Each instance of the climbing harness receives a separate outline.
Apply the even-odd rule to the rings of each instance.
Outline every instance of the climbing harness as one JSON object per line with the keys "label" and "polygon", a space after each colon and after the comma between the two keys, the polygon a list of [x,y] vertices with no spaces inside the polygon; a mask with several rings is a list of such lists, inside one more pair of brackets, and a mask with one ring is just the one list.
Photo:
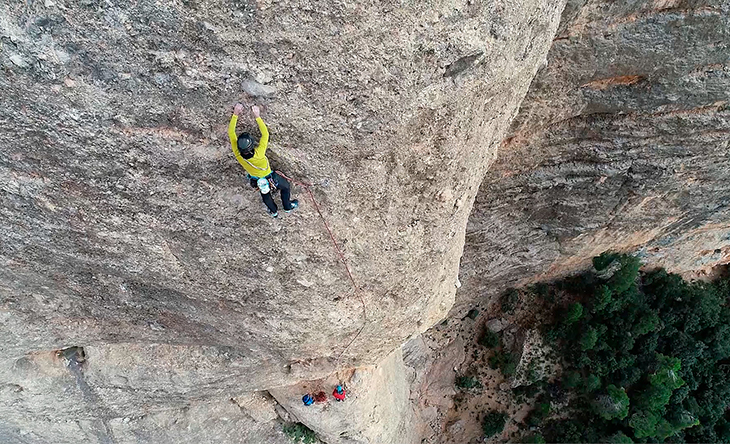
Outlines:
{"label": "climbing harness", "polygon": [[359,329],[355,335],[339,355],[335,362],[335,368],[337,368],[342,357],[360,335],[369,321],[367,315],[366,305],[363,297],[354,279],[347,261],[323,215],[311,189],[311,184],[300,182],[286,176],[280,171],[276,170],[275,173],[292,183],[298,184],[306,190],[314,206],[330,236],[333,245],[341,261],[344,266],[354,290],[354,294],[357,295],[362,305],[363,315],[363,324]]}
{"label": "climbing harness", "polygon": [[278,184],[275,180],[272,173],[264,177],[260,177],[252,176],[249,173],[247,176],[252,187],[252,188],[260,190],[261,194],[266,194],[270,192],[275,193],[278,188]]}

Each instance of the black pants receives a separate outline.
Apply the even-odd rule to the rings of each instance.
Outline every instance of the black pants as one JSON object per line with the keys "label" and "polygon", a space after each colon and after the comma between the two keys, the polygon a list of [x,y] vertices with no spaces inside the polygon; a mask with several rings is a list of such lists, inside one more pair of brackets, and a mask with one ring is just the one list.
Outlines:
{"label": "black pants", "polygon": [[[290,197],[290,183],[285,179],[274,172],[270,176],[276,185],[277,189],[281,191],[281,198],[283,206],[285,210],[291,210],[292,208]],[[277,206],[273,199],[271,190],[269,193],[261,194],[263,201],[271,213],[279,212]],[[257,188],[256,179],[252,178],[250,180],[253,187]]]}

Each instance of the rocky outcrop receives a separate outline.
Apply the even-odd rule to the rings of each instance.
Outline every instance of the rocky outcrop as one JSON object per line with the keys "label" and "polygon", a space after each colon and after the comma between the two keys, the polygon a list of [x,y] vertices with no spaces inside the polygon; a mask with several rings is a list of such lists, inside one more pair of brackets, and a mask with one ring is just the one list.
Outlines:
{"label": "rocky outcrop", "polygon": [[[46,377],[46,368],[29,367],[15,389],[0,391],[0,414],[4,419],[3,440],[36,433],[34,442],[177,441],[179,431],[205,423],[203,412],[245,422],[228,400],[253,392],[323,377],[338,369],[377,363],[407,339],[443,318],[452,305],[466,222],[479,185],[554,35],[563,3],[533,0],[514,3],[434,1],[393,5],[387,2],[211,1],[109,3],[50,1],[0,4],[0,63],[3,67],[0,150],[0,292],[2,353],[8,363],[23,362],[34,354],[77,345],[87,350],[84,385],[76,384],[63,365],[53,368],[59,377]],[[359,290],[354,289],[317,212],[301,187],[295,191],[303,206],[296,212],[271,220],[231,155],[224,130],[234,101],[263,104],[272,136],[269,154],[276,167],[309,184],[343,252]],[[216,442],[241,441],[221,420]],[[253,130],[253,121],[241,119],[241,129]]]}
{"label": "rocky outcrop", "polygon": [[[414,425],[414,415],[409,400],[410,394],[402,352],[398,349],[376,366],[355,369],[331,375],[327,378],[314,381],[309,381],[283,388],[273,388],[268,391],[291,415],[314,431],[320,439],[329,444],[367,444],[371,443],[392,444],[414,444],[422,442]],[[314,394],[324,391],[328,398],[327,402],[305,406],[301,401],[303,394],[310,393]],[[337,402],[331,396],[332,390],[338,383],[346,387],[347,397],[344,402]]]}
{"label": "rocky outcrop", "polygon": [[452,408],[455,403],[454,397],[457,393],[455,389],[456,369],[464,361],[467,348],[465,342],[458,338],[452,341],[446,340],[439,334],[433,335],[441,326],[436,326],[424,334],[407,342],[403,347],[403,354],[410,387],[411,402],[416,412],[414,426],[419,432],[423,443],[441,442],[443,437],[443,419],[440,415]]}
{"label": "rocky outcrop", "polygon": [[[206,380],[194,380],[197,375],[174,369],[170,363],[163,368],[163,361],[156,360],[159,374],[147,375],[147,386],[137,386],[142,376],[121,371],[130,368],[121,354],[103,361],[97,349],[84,349],[87,360],[76,367],[60,354],[45,352],[30,353],[19,359],[5,358],[0,363],[0,395],[3,401],[3,418],[0,427],[0,441],[10,443],[56,443],[60,444],[84,442],[95,443],[170,442],[181,443],[221,442],[286,444],[290,442],[277,429],[279,420],[274,410],[275,402],[269,399],[233,399],[223,389],[218,397],[196,394],[195,388],[206,388]],[[199,368],[212,367],[211,363],[200,357]],[[117,375],[112,376],[107,373],[115,364],[120,366]],[[170,395],[170,386],[177,386],[178,393]],[[145,371],[150,367],[142,367],[136,371]]]}
{"label": "rocky outcrop", "polygon": [[680,1],[611,2],[579,0],[568,4],[546,65],[536,77],[495,163],[486,175],[469,222],[461,279],[464,304],[484,294],[494,295],[506,288],[558,276],[588,266],[590,258],[606,250],[637,251],[645,263],[678,272],[703,272],[730,261],[730,173],[730,5],[725,1],[684,2]]}

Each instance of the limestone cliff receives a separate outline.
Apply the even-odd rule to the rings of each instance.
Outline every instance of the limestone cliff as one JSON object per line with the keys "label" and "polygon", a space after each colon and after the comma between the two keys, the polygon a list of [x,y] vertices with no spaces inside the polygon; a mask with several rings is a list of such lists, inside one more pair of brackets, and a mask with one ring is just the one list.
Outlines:
{"label": "limestone cliff", "polygon": [[[611,248],[638,254],[645,263],[698,277],[730,261],[729,187],[730,121],[730,2],[612,1],[568,1],[546,63],[537,74],[493,166],[486,173],[469,220],[460,276],[462,284],[448,323],[437,327],[407,345],[406,362],[419,370],[411,389],[420,415],[428,424],[424,443],[455,444],[483,442],[480,420],[489,410],[506,411],[519,422],[527,412],[511,399],[510,385],[470,354],[485,328],[501,332],[503,345],[522,354],[522,338],[532,326],[528,322],[509,324],[513,319],[501,312],[497,297],[506,289],[569,274],[588,266],[593,256]],[[477,374],[486,388],[481,396],[454,396],[454,375]],[[492,437],[490,442],[505,441],[515,429],[509,426],[503,435]],[[464,316],[472,307],[480,310],[476,319]]]}
{"label": "limestone cliff", "polygon": [[469,222],[462,274],[464,304],[485,293],[495,295],[507,287],[562,275],[584,267],[593,256],[609,249],[638,252],[645,263],[678,272],[708,272],[713,266],[730,262],[730,107],[730,4],[726,1],[588,1],[569,1],[545,66],[539,71],[493,167],[487,172]]}
{"label": "limestone cliff", "polygon": [[[420,427],[431,426],[429,442],[439,442],[439,409],[448,409],[454,369],[462,349],[458,340],[440,351],[433,341],[413,340],[404,363],[398,347],[445,317],[454,302],[458,274],[463,283],[454,313],[478,297],[498,294],[503,288],[571,272],[605,249],[638,250],[645,262],[679,271],[701,271],[730,260],[730,160],[730,4],[727,0],[555,1],[430,0],[421,2],[272,0],[180,1],[13,0],[0,4],[0,310],[0,441],[14,443],[289,442],[280,430],[282,421],[302,421],[328,443],[418,443]],[[235,101],[261,105],[271,133],[270,156],[275,167],[308,184],[345,258],[342,262],[306,189],[295,186],[300,209],[271,220],[232,156],[225,131]],[[352,388],[350,402],[303,409],[298,402],[303,390],[330,389],[337,380]],[[242,117],[238,131],[256,129],[251,118]]]}
{"label": "limestone cliff", "polygon": [[[466,222],[478,187],[552,41],[563,3],[541,0],[513,2],[436,0],[423,2],[337,1],[123,1],[11,0],[0,5],[1,76],[0,187],[0,315],[1,347],[0,438],[8,442],[278,442],[283,439],[267,406],[252,411],[234,401],[254,392],[324,377],[338,369],[377,363],[406,340],[444,318],[453,302]],[[357,295],[316,210],[301,187],[296,190],[302,208],[277,220],[270,219],[230,153],[225,131],[233,102],[261,103],[271,134],[270,156],[276,167],[311,186],[359,287]],[[68,346],[84,347],[85,360],[76,367],[52,352]],[[255,127],[243,118],[238,131]]]}

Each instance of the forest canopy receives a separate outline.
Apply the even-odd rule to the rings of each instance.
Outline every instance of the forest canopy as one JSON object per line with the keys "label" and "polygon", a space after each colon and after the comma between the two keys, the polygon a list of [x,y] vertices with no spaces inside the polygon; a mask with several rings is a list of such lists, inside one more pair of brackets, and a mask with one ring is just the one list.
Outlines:
{"label": "forest canopy", "polygon": [[540,401],[550,403],[563,413],[532,427],[548,442],[730,442],[730,305],[730,286],[727,279],[711,282],[686,282],[681,277],[662,270],[642,273],[637,257],[621,254],[605,253],[593,259],[594,269],[581,275],[550,284],[545,292],[564,295],[567,302],[556,308],[552,321],[542,326],[543,334],[558,353],[563,370],[558,382],[560,390],[548,390]]}

